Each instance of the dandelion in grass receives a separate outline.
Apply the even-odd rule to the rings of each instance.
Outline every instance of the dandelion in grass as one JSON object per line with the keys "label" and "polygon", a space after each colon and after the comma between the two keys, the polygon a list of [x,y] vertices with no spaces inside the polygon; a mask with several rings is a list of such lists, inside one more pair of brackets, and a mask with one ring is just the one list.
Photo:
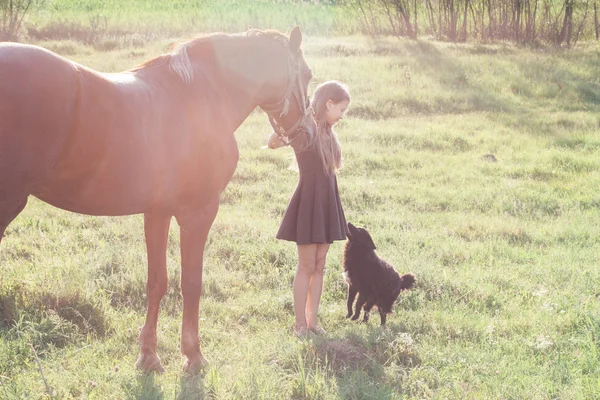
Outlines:
{"label": "dandelion in grass", "polygon": [[546,350],[550,348],[554,345],[553,341],[546,335],[542,334],[540,334],[534,341],[531,345],[534,349],[543,351]]}
{"label": "dandelion in grass", "polygon": [[410,65],[409,67],[408,65],[404,67],[404,76],[405,82],[407,86],[410,86],[412,82],[412,77],[410,69]]}
{"label": "dandelion in grass", "polygon": [[409,332],[402,332],[400,333],[399,333],[394,341],[393,346],[395,347],[402,348],[406,350],[408,350],[412,349],[413,343],[413,339]]}

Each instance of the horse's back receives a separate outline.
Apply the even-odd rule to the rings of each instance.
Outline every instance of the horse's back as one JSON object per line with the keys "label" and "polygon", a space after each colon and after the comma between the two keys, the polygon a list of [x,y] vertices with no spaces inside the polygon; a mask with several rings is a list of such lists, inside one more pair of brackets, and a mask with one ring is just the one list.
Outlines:
{"label": "horse's back", "polygon": [[72,126],[78,88],[78,68],[77,64],[49,51],[36,46],[18,44],[2,43],[0,50],[0,185],[15,184],[27,186],[40,179],[40,175],[49,169],[59,156],[62,147]]}
{"label": "horse's back", "polygon": [[[8,43],[0,43],[0,90],[3,107],[0,112],[6,112],[7,103],[14,104],[14,108],[23,107],[22,102],[28,102],[32,107],[36,107],[50,99],[67,100],[70,95],[72,100],[77,76],[78,64],[41,47],[31,45]],[[45,104],[43,108],[49,108]]]}
{"label": "horse's back", "polygon": [[189,94],[186,86],[168,70],[163,73],[160,68],[149,68],[146,73],[133,71],[115,74],[100,73],[36,46],[12,44],[0,45],[0,192],[6,187],[16,188],[57,207],[85,214],[104,215],[119,215],[139,213],[155,207],[170,209],[177,208],[181,198],[204,197],[206,192],[218,193],[224,189],[237,163],[238,153],[234,135],[223,135],[223,119],[227,118],[220,91],[214,91],[214,97],[205,93],[211,85],[213,76],[207,76],[205,85],[197,79],[201,95]]}

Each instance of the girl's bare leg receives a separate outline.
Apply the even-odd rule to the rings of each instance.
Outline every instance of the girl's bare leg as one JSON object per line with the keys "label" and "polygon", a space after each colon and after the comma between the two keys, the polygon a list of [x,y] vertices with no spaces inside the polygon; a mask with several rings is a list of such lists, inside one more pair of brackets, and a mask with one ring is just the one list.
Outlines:
{"label": "girl's bare leg", "polygon": [[308,294],[312,276],[316,268],[317,250],[317,244],[310,244],[306,245],[298,245],[298,263],[293,284],[293,294],[295,318],[295,331],[301,333],[307,330],[307,319],[306,310]]}
{"label": "girl's bare leg", "polygon": [[326,243],[322,244],[317,244],[315,259],[315,267],[310,280],[306,305],[306,321],[309,329],[316,329],[322,331],[322,329],[318,325],[318,310],[323,287],[324,273],[324,268],[326,261],[326,256],[330,245]]}

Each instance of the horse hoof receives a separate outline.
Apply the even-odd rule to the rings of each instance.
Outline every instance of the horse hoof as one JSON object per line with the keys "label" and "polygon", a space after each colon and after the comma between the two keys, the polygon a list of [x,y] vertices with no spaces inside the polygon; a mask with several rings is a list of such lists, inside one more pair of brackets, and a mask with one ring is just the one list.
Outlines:
{"label": "horse hoof", "polygon": [[164,373],[164,369],[161,364],[160,358],[154,353],[150,354],[140,354],[140,355],[136,363],[136,368],[137,368],[145,373],[149,373],[156,372],[160,374]]}
{"label": "horse hoof", "polygon": [[184,365],[184,371],[189,375],[196,375],[200,373],[204,369],[208,368],[209,364],[202,354],[200,354],[192,358],[188,357],[188,358]]}

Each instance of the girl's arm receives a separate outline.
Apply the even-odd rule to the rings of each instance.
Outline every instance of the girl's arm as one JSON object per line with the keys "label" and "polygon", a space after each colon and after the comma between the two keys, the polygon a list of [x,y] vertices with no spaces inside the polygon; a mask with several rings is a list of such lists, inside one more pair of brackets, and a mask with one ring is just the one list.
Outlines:
{"label": "girl's arm", "polygon": [[275,133],[272,133],[268,140],[268,144],[267,142],[268,147],[272,149],[276,149],[281,147],[285,145],[285,143],[281,140],[279,138]]}

